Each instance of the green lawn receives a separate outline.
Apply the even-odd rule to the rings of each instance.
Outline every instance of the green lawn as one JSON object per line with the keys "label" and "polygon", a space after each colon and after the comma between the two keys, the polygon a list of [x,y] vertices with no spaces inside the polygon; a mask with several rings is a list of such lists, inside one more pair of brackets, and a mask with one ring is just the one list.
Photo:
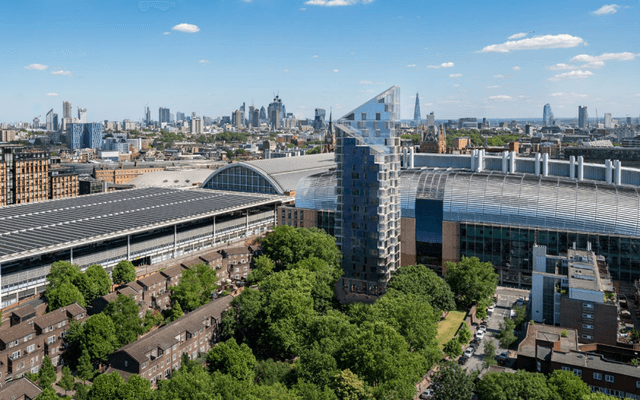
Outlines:
{"label": "green lawn", "polygon": [[438,343],[441,349],[443,348],[444,344],[453,338],[464,319],[467,313],[458,311],[450,311],[446,319],[438,324],[437,337]]}

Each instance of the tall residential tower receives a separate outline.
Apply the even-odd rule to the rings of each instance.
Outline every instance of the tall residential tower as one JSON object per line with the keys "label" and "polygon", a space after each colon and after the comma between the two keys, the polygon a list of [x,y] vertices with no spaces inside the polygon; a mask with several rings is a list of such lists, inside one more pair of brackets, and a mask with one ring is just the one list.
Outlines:
{"label": "tall residential tower", "polygon": [[400,198],[398,193],[400,164],[399,143],[395,128],[400,116],[400,88],[393,86],[341,118],[335,127],[337,138],[335,156],[338,174],[337,184],[338,210],[336,214],[336,239],[343,255],[342,262],[344,274],[339,283],[339,298],[344,301],[353,296],[378,296],[386,292],[386,286],[391,275],[400,265]]}
{"label": "tall residential tower", "polygon": [[554,115],[551,109],[551,107],[549,103],[548,103],[544,105],[543,112],[543,126],[547,127],[548,126],[552,126],[554,122]]}
{"label": "tall residential tower", "polygon": [[416,95],[415,105],[414,112],[414,122],[417,127],[420,124],[421,120],[421,115],[419,99],[419,95],[417,92]]}

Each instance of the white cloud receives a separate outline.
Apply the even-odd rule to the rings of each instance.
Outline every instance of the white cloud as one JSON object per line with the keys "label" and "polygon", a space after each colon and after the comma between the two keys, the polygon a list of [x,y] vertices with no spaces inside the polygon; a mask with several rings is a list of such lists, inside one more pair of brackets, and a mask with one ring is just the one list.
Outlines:
{"label": "white cloud", "polygon": [[290,72],[290,70],[288,69],[284,69],[283,72],[286,73]]}
{"label": "white cloud", "polygon": [[497,85],[490,85],[485,87],[487,89],[495,89],[500,87]]}
{"label": "white cloud", "polygon": [[200,59],[202,60],[197,61],[202,64],[206,64],[210,63],[210,61],[205,59]]}
{"label": "white cloud", "polygon": [[496,74],[498,75],[494,75],[494,78],[499,78],[497,79],[505,78],[505,76],[500,74]]}
{"label": "white cloud", "polygon": [[616,4],[611,4],[607,5],[604,5],[597,10],[596,10],[590,13],[593,15],[600,16],[613,14],[616,13],[620,6]]}
{"label": "white cloud", "polygon": [[170,32],[166,31],[168,32],[163,32],[163,35],[170,35]]}
{"label": "white cloud", "polygon": [[61,70],[57,70],[59,71],[52,71],[51,74],[52,75],[66,76],[70,77],[73,76],[73,73],[69,71]]}
{"label": "white cloud", "polygon": [[594,75],[593,72],[586,70],[585,71],[581,70],[573,70],[575,71],[571,71],[553,76],[555,77],[549,78],[549,80],[554,81],[556,81],[564,79],[579,79],[586,78],[590,76]]}
{"label": "white cloud", "polygon": [[317,58],[320,56],[317,55],[313,55],[312,58]]}
{"label": "white cloud", "polygon": [[558,64],[551,66],[547,67],[547,69],[552,70],[571,70],[579,68],[576,66],[563,63],[558,63]]}
{"label": "white cloud", "polygon": [[380,85],[384,83],[385,82],[375,81],[366,80],[362,80],[358,82],[360,83],[358,84],[363,85]]}
{"label": "white cloud", "polygon": [[444,62],[438,66],[434,65],[429,65],[428,68],[433,69],[447,68],[451,68],[454,67],[454,63],[452,62]]}
{"label": "white cloud", "polygon": [[408,64],[407,67],[411,68],[415,68],[416,66],[416,64]]}
{"label": "white cloud", "polygon": [[338,69],[334,69],[333,72],[336,73],[340,72]]}
{"label": "white cloud", "polygon": [[455,73],[457,74],[450,74],[449,77],[452,78],[456,78],[461,77],[464,75],[460,73]]}
{"label": "white cloud", "polygon": [[58,96],[58,93],[52,92],[48,93],[46,93],[46,96]]}
{"label": "white cloud", "polygon": [[585,42],[582,38],[565,34],[560,34],[558,35],[549,35],[541,36],[519,40],[510,41],[500,44],[496,44],[487,46],[482,49],[481,52],[489,52],[506,53],[517,50],[531,50],[557,48],[574,48]]}
{"label": "white cloud", "polygon": [[512,100],[512,97],[507,95],[496,95],[494,96],[490,96],[489,99],[494,100]]}
{"label": "white cloud", "polygon": [[186,23],[182,23],[172,27],[172,30],[189,33],[195,33],[200,31],[199,27],[195,25]]}
{"label": "white cloud", "polygon": [[525,33],[521,32],[522,33],[517,33],[512,35],[507,38],[509,40],[520,39],[525,37],[529,34]]}
{"label": "white cloud", "polygon": [[579,62],[586,63],[580,68],[599,68],[604,66],[606,61],[630,61],[635,59],[639,55],[629,52],[623,52],[619,53],[605,53],[598,56],[593,56],[585,54],[578,55],[570,59],[571,62]]}
{"label": "white cloud", "polygon": [[303,3],[307,5],[320,6],[325,6],[329,7],[336,6],[348,6],[357,4],[361,3],[362,4],[368,4],[373,2],[375,0],[309,0]]}
{"label": "white cloud", "polygon": [[512,67],[512,70],[516,71],[520,71],[521,69],[521,67],[519,66],[516,66]]}
{"label": "white cloud", "polygon": [[459,87],[461,85],[457,84],[452,85],[455,87]]}
{"label": "white cloud", "polygon": [[298,10],[302,11],[306,11],[306,8],[301,8]]}
{"label": "white cloud", "polygon": [[555,97],[572,97],[585,98],[589,96],[585,94],[575,93],[576,92],[569,93],[561,92],[558,92],[550,94],[550,96]]}
{"label": "white cloud", "polygon": [[24,67],[25,69],[34,70],[45,70],[49,67],[48,66],[35,63],[37,64],[31,64]]}

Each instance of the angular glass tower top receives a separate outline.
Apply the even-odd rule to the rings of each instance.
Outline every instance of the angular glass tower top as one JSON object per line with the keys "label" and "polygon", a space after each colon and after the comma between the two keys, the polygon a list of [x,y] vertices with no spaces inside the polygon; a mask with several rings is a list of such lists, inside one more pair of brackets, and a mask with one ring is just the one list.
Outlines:
{"label": "angular glass tower top", "polygon": [[[352,134],[359,136],[368,145],[386,146],[386,139],[396,137],[395,126],[400,118],[400,87],[394,86],[381,93],[344,116],[337,123],[349,127]],[[384,152],[388,152],[381,149]]]}

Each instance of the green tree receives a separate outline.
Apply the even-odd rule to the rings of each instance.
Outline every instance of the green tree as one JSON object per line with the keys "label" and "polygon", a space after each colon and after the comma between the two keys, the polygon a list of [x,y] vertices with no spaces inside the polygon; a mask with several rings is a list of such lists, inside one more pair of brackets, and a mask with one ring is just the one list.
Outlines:
{"label": "green tree", "polygon": [[285,383],[292,371],[292,367],[290,363],[286,362],[275,361],[271,358],[264,361],[258,362],[256,369],[256,382],[262,385],[272,385],[276,383]]}
{"label": "green tree", "polygon": [[472,334],[466,322],[463,322],[458,332],[458,336],[460,343],[465,343],[463,344],[469,343],[469,342],[472,338]]}
{"label": "green tree", "polygon": [[159,387],[155,394],[157,400],[190,400],[194,399],[213,400],[222,400],[222,398],[217,394],[213,384],[212,376],[206,370],[200,366],[196,366],[191,368],[187,368],[183,365],[179,370],[172,372],[172,378],[168,380],[162,380],[158,383]]}
{"label": "green tree", "polygon": [[525,321],[526,317],[526,307],[523,305],[520,306],[516,306],[515,305],[514,310],[516,313],[514,320],[515,326],[519,326]]}
{"label": "green tree", "polygon": [[275,263],[267,256],[263,255],[253,259],[253,268],[251,272],[247,278],[247,285],[253,285],[258,283],[263,280],[274,272],[275,268]]}
{"label": "green tree", "polygon": [[83,327],[83,345],[87,350],[92,360],[103,362],[107,361],[108,356],[116,349],[118,342],[115,325],[109,316],[103,313],[99,313],[89,318],[85,323]]}
{"label": "green tree", "polygon": [[88,303],[96,298],[103,296],[109,293],[111,288],[112,283],[108,273],[100,265],[94,264],[89,266],[85,272],[85,274],[91,283],[93,287],[94,291],[92,300],[86,299]]}
{"label": "green tree", "polygon": [[72,390],[74,387],[75,381],[70,369],[68,366],[65,366],[62,371],[62,376],[59,382],[58,381],[58,386],[65,390],[65,396],[67,392],[67,391]]}
{"label": "green tree", "polygon": [[538,373],[532,373],[524,371],[519,371],[513,374],[505,373],[488,373],[480,380],[476,386],[476,390],[479,397],[484,400],[560,400],[555,397],[555,393],[548,387],[545,375]]}
{"label": "green tree", "polygon": [[559,397],[559,399],[582,399],[591,393],[590,387],[582,379],[582,378],[575,375],[570,371],[556,370],[548,376],[548,385]]}
{"label": "green tree", "polygon": [[45,355],[41,366],[38,373],[38,383],[42,388],[46,388],[51,387],[54,382],[56,381],[57,377],[55,369],[48,355]]}
{"label": "green tree", "polygon": [[498,276],[495,272],[493,265],[487,261],[483,263],[476,257],[463,257],[459,263],[445,262],[446,272],[446,280],[454,294],[464,305],[468,306],[479,303],[481,300],[490,298],[494,295],[498,282]]}
{"label": "green tree", "polygon": [[86,308],[86,303],[85,298],[78,288],[71,283],[67,282],[63,282],[61,285],[51,290],[47,289],[45,292],[48,304],[48,311],[52,311],[57,309],[77,302],[77,303]]}
{"label": "green tree", "polygon": [[509,348],[511,345],[517,341],[517,337],[514,335],[513,331],[515,328],[515,322],[509,318],[506,318],[503,323],[500,324],[500,331],[497,337],[499,339],[501,347],[505,348]]}
{"label": "green tree", "polygon": [[433,398],[435,400],[470,400],[473,395],[474,385],[473,380],[457,363],[450,361],[441,365],[433,378],[434,385],[436,388]]}
{"label": "green tree", "polygon": [[161,313],[157,311],[147,310],[144,317],[142,330],[144,334],[145,333],[150,331],[152,327],[161,323],[164,319]]}
{"label": "green tree", "polygon": [[445,344],[443,348],[443,352],[449,356],[450,358],[454,358],[459,356],[463,353],[462,352],[461,344],[458,338],[454,337],[446,343]]}
{"label": "green tree", "polygon": [[168,322],[171,322],[176,320],[182,317],[184,314],[179,302],[175,302],[175,303],[172,307],[169,314]]}
{"label": "green tree", "polygon": [[91,362],[91,358],[88,351],[84,347],[80,357],[78,360],[78,364],[76,370],[78,378],[85,382],[92,379],[95,375],[94,368],[93,364]]}
{"label": "green tree", "polygon": [[99,374],[94,380],[88,394],[88,400],[111,400],[118,399],[118,392],[120,392],[125,384],[124,380],[120,374],[115,371],[111,373]]}
{"label": "green tree", "polygon": [[400,268],[395,272],[388,285],[389,290],[397,290],[404,293],[412,293],[423,297],[431,305],[441,311],[450,311],[456,309],[454,295],[446,281],[438,276],[433,270],[423,265],[412,265]]}
{"label": "green tree", "polygon": [[299,360],[296,364],[296,371],[299,379],[316,384],[320,387],[322,387],[330,385],[334,376],[338,373],[337,362],[333,356],[320,350],[319,345],[316,345],[302,354]]}
{"label": "green tree", "polygon": [[112,273],[113,282],[116,284],[126,283],[134,281],[136,277],[136,273],[134,265],[130,261],[124,260],[116,265],[113,270]]}
{"label": "green tree", "polygon": [[74,399],[77,400],[88,400],[89,386],[81,383],[76,383],[75,388],[75,392]]}
{"label": "green tree", "polygon": [[119,295],[107,304],[103,312],[106,315],[112,320],[114,325],[117,339],[117,343],[116,347],[121,347],[134,341],[137,340],[139,334],[143,333],[142,321],[138,314],[140,308],[132,296]]}
{"label": "green tree", "polygon": [[355,374],[348,369],[336,373],[331,386],[339,400],[373,400],[373,396],[369,387]]}
{"label": "green tree", "polygon": [[333,266],[340,266],[341,253],[335,243],[335,238],[329,235],[322,230],[315,228],[294,228],[282,225],[275,228],[274,231],[261,241],[262,247],[268,257],[275,262],[280,269],[284,269],[291,265],[296,264],[298,261],[313,257],[321,259]]}
{"label": "green tree", "polygon": [[180,303],[182,310],[191,311],[210,301],[212,293],[216,290],[218,279],[214,270],[209,266],[205,264],[201,264],[183,272],[180,282],[172,288],[172,301]]}
{"label": "green tree", "polygon": [[485,368],[492,366],[497,364],[497,361],[495,359],[496,348],[492,340],[487,340],[484,345],[484,364]]}
{"label": "green tree", "polygon": [[119,387],[117,391],[117,400],[151,400],[153,397],[150,381],[143,378],[136,374],[130,376],[127,382]]}
{"label": "green tree", "polygon": [[256,359],[251,350],[246,344],[238,345],[235,339],[232,338],[225,342],[219,344],[211,349],[208,353],[206,359],[208,368],[210,372],[217,371],[221,371],[222,373],[229,374],[236,379],[247,382],[253,382],[255,378],[255,371],[257,364]]}
{"label": "green tree", "polygon": [[45,387],[41,393],[34,399],[37,400],[59,400],[58,394],[56,392],[52,387]]}

